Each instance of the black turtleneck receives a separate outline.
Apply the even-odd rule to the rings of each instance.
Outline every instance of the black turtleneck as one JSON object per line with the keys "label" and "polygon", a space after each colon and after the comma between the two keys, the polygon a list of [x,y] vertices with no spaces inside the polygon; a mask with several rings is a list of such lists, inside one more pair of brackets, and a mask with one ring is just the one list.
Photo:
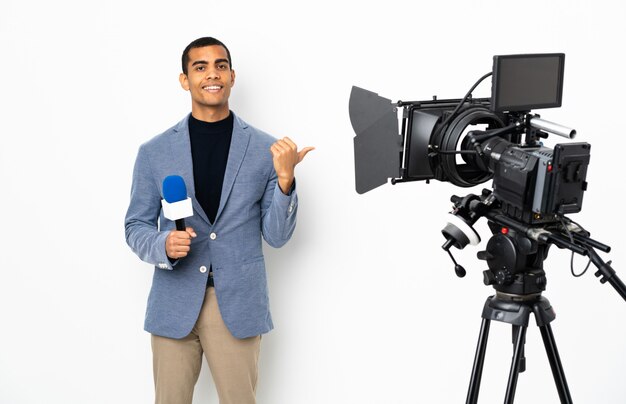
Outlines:
{"label": "black turtleneck", "polygon": [[211,223],[214,223],[219,206],[222,188],[228,157],[233,128],[234,115],[230,112],[228,117],[220,121],[214,122],[207,122],[199,120],[190,115],[188,124],[189,128],[195,190],[196,197]]}

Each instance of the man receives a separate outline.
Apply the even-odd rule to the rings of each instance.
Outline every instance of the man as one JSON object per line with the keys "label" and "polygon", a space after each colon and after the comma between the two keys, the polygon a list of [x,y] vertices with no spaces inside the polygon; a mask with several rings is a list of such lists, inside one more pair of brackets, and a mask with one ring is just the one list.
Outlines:
{"label": "man", "polygon": [[[294,168],[312,148],[308,147],[298,152],[296,145],[288,138],[276,140],[246,123],[230,111],[228,101],[235,79],[230,53],[224,43],[207,36],[193,41],[183,52],[180,85],[191,94],[192,113],[177,124],[140,147],[134,169],[130,203],[125,222],[127,244],[143,260],[156,266],[146,314],[145,329],[152,334],[153,366],[157,403],[191,403],[194,387],[200,371],[203,352],[207,360],[222,404],[254,404],[261,335],[273,329],[268,300],[266,275],[261,245],[261,236],[273,247],[280,247],[288,241],[295,228],[297,207]],[[186,219],[187,231],[176,231],[174,223],[164,217],[161,210],[162,180],[169,175],[179,175],[184,179],[193,205],[194,215]]]}

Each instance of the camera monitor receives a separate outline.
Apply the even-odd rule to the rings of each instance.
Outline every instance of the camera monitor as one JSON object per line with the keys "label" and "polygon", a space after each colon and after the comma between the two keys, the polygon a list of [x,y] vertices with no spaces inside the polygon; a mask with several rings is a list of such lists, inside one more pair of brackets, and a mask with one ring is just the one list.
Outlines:
{"label": "camera monitor", "polygon": [[505,111],[529,111],[534,109],[560,107],[562,100],[564,61],[565,55],[561,52],[551,54],[534,54],[504,55],[494,56],[492,86],[491,109],[498,112]]}

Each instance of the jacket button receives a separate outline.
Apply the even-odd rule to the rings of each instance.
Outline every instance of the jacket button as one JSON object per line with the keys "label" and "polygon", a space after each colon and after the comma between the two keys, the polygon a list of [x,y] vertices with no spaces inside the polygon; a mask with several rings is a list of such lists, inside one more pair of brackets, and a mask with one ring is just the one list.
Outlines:
{"label": "jacket button", "polygon": [[209,236],[211,240],[215,240],[217,237],[216,233],[212,232],[214,233],[209,234],[211,235]]}
{"label": "jacket button", "polygon": [[207,269],[207,267],[203,265],[203,267],[202,265],[199,269],[199,271],[202,273],[206,273]]}

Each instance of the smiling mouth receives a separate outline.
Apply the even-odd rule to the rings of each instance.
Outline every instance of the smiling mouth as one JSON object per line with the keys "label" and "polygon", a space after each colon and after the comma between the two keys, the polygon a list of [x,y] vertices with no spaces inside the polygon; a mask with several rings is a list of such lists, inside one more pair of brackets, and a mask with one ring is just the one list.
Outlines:
{"label": "smiling mouth", "polygon": [[210,86],[206,86],[202,87],[202,89],[211,93],[214,93],[220,91],[223,87],[224,86],[216,85],[208,85]]}

